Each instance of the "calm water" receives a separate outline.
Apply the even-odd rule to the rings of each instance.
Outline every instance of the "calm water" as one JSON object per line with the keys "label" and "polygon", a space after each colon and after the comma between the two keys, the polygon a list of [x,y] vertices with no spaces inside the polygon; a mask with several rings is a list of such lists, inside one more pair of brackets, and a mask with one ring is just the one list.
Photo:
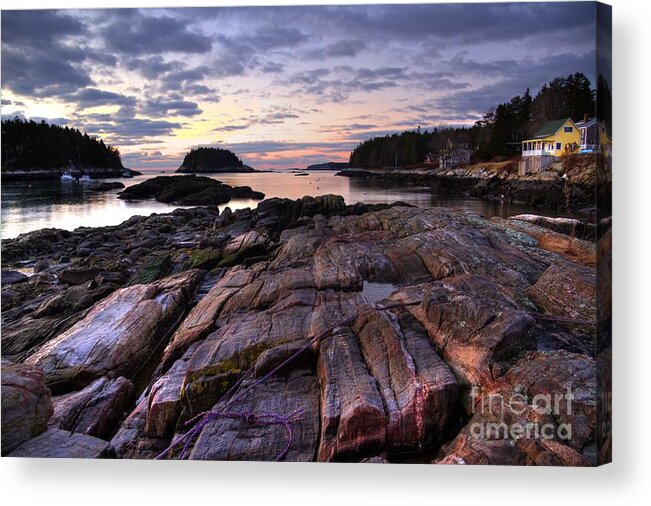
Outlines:
{"label": "calm water", "polygon": [[[132,216],[169,212],[180,206],[159,203],[154,201],[128,202],[117,199],[118,190],[106,192],[94,192],[89,189],[97,182],[85,183],[50,181],[34,181],[30,182],[3,182],[1,190],[2,202],[2,238],[13,238],[23,233],[43,228],[58,228],[72,230],[80,226],[93,227],[119,224]],[[398,187],[392,183],[335,176],[336,171],[315,171],[306,176],[297,176],[293,173],[280,171],[249,174],[218,174],[213,177],[233,186],[248,185],[269,197],[283,197],[296,198],[308,195],[340,194],[349,205],[357,202],[376,203],[390,203],[398,200],[419,206],[450,207],[478,213],[487,217],[496,216],[510,216],[521,213],[540,212],[527,206],[517,206],[457,196],[431,194],[428,188],[416,186]],[[257,206],[257,201],[248,200],[234,200],[227,204],[232,210]],[[129,179],[114,179],[129,186],[160,174],[150,173]]]}

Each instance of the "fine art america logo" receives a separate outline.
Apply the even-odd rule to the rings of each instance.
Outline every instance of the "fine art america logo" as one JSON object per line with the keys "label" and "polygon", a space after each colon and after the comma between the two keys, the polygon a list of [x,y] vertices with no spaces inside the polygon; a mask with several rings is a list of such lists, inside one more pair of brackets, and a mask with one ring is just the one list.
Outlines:
{"label": "fine art america logo", "polygon": [[572,414],[572,402],[575,398],[569,386],[564,393],[527,395],[519,384],[511,395],[507,395],[501,392],[482,393],[482,387],[473,386],[471,390],[471,398],[473,415],[478,414],[485,416],[474,417],[475,421],[469,426],[471,436],[480,439],[498,439],[509,440],[513,445],[518,439],[557,440],[569,441],[572,437],[572,428],[571,423],[556,423],[557,420],[569,419]]}

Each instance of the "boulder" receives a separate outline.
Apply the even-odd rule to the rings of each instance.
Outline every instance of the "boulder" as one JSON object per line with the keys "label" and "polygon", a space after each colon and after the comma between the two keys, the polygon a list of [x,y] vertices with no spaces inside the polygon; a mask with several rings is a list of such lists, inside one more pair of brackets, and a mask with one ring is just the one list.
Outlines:
{"label": "boulder", "polygon": [[121,375],[131,378],[140,369],[185,310],[203,276],[204,272],[195,270],[186,272],[146,285],[136,285],[118,290],[94,306],[86,316],[65,332],[49,342],[26,360],[28,364],[38,365],[43,368],[48,386],[60,393],[82,388],[101,376],[117,377]]}
{"label": "boulder", "polygon": [[385,447],[386,437],[386,417],[383,402],[374,377],[370,374],[363,359],[361,350],[354,333],[349,329],[343,328],[322,342],[320,349],[318,364],[318,375],[321,388],[321,434],[317,460],[324,462],[349,458],[361,455],[373,454]]}
{"label": "boulder", "polygon": [[37,261],[34,265],[34,273],[39,273],[44,271],[48,269],[50,266],[49,262],[46,260],[39,260],[41,261]]}
{"label": "boulder", "polygon": [[596,321],[596,277],[594,269],[573,264],[553,265],[549,267],[532,287],[528,291],[529,298],[543,311],[549,315],[589,321]]}
{"label": "boulder", "polygon": [[437,463],[513,465],[549,465],[582,466],[590,464],[581,452],[594,441],[596,418],[596,385],[594,360],[587,356],[559,351],[553,353],[531,352],[524,357],[496,382],[473,391],[472,417],[454,440],[443,448]]}
{"label": "boulder", "polygon": [[475,438],[463,432],[450,444],[444,447],[443,456],[433,461],[434,464],[475,465],[530,466],[559,466],[582,467],[588,466],[589,462],[579,453],[575,450],[554,440],[519,440],[515,442],[501,439],[495,440],[484,440]]}
{"label": "boulder", "polygon": [[264,234],[253,230],[242,234],[230,240],[223,249],[223,258],[219,265],[225,266],[234,264],[240,262],[246,258],[265,254],[270,244],[269,238]]}
{"label": "boulder", "polygon": [[147,418],[148,406],[148,399],[144,398],[129,415],[122,424],[114,436],[111,440],[111,446],[113,447],[118,458],[127,459],[153,459],[163,451],[167,446],[169,441],[163,439],[147,437],[145,434],[145,427]]}
{"label": "boulder", "polygon": [[533,318],[500,293],[500,288],[489,278],[479,276],[465,275],[453,277],[428,285],[430,289],[420,306],[412,311],[431,337],[445,362],[450,366],[464,387],[489,384],[500,375],[526,351],[535,349],[536,343],[531,329]]}
{"label": "boulder", "polygon": [[18,271],[12,270],[2,270],[0,277],[2,286],[26,282],[29,279],[28,276]]}
{"label": "boulder", "polygon": [[3,359],[1,369],[2,386],[1,391],[2,431],[2,455],[8,454],[23,443],[47,430],[47,423],[53,412],[52,402],[49,389],[45,386],[43,371],[38,367],[10,362]]}
{"label": "boulder", "polygon": [[54,414],[49,423],[49,427],[64,429],[72,432],[85,434],[108,440],[115,431],[125,415],[132,409],[135,401],[135,389],[133,383],[122,376],[113,380],[103,377],[96,380],[84,389],[80,391],[53,397]]}
{"label": "boulder", "polygon": [[21,235],[13,239],[4,239],[2,242],[2,260],[7,263],[12,262],[17,262],[47,254],[60,251],[62,247],[72,238],[73,233],[65,230],[49,228],[51,229],[41,229]]}
{"label": "boulder", "polygon": [[8,455],[12,457],[43,458],[82,458],[86,459],[109,458],[114,456],[113,448],[107,441],[87,435],[59,429],[49,429],[48,431],[24,443]]}
{"label": "boulder", "polygon": [[346,212],[346,206],[343,197],[336,195],[325,195],[316,197],[306,196],[296,200],[284,198],[273,198],[264,200],[257,205],[258,223],[259,226],[263,226],[268,229],[273,237],[277,237],[279,233],[301,217],[312,217],[317,215],[330,216],[337,214]]}
{"label": "boulder", "polygon": [[164,438],[174,432],[175,426],[182,410],[182,389],[188,363],[198,344],[196,343],[189,347],[184,356],[175,362],[173,366],[161,377],[154,382],[149,392],[146,425],[144,431],[147,436],[152,437]]}
{"label": "boulder", "polygon": [[267,310],[246,312],[231,321],[226,321],[203,341],[195,351],[188,365],[184,388],[191,412],[197,413],[211,408],[239,377],[241,373],[253,366],[262,352],[280,345],[305,340],[308,334],[308,326],[316,297],[316,292],[308,290],[294,292]]}
{"label": "boulder", "polygon": [[35,347],[62,333],[83,318],[86,309],[113,291],[114,286],[106,286],[90,289],[85,285],[73,286],[51,296],[44,295],[40,299],[45,299],[34,311],[12,322],[4,324],[2,328],[2,353],[4,357],[21,356],[28,353]]}
{"label": "boulder", "polygon": [[90,188],[92,191],[99,192],[104,192],[119,189],[125,188],[124,184],[120,182],[102,182]]}
{"label": "boulder", "polygon": [[161,362],[160,371],[164,372],[178,359],[182,356],[191,344],[207,337],[214,329],[215,323],[225,303],[242,288],[250,284],[253,279],[253,275],[251,271],[235,267],[229,270],[209,291],[190,312],[184,319],[172,337],[164,352]]}
{"label": "boulder", "polygon": [[516,220],[528,222],[554,231],[566,235],[571,235],[579,239],[591,240],[595,240],[595,232],[596,226],[592,223],[586,223],[576,219],[559,217],[551,217],[529,214],[522,214],[511,217],[510,220]]}
{"label": "boulder", "polygon": [[103,271],[97,268],[82,268],[80,269],[67,269],[60,272],[59,277],[60,282],[65,284],[76,285],[82,284],[94,279]]}
{"label": "boulder", "polygon": [[118,195],[120,199],[129,200],[136,200],[152,198],[160,202],[169,203],[175,203],[181,205],[220,205],[228,202],[233,198],[246,198],[258,200],[264,198],[264,194],[254,191],[249,187],[238,187],[234,188],[210,177],[189,175],[191,176],[158,176],[128,187]]}
{"label": "boulder", "polygon": [[385,407],[387,423],[386,432],[386,443],[389,453],[419,450],[439,441],[445,432],[453,414],[458,395],[457,381],[448,367],[437,354],[426,333],[411,316],[405,315],[401,318],[392,313],[370,310],[361,314],[355,322],[353,328],[359,339],[368,368],[375,378]]}
{"label": "boulder", "polygon": [[543,407],[547,408],[547,398],[551,397],[554,402],[552,406],[552,414],[557,424],[565,424],[571,427],[571,438],[564,443],[580,451],[594,439],[597,416],[596,406],[597,396],[596,364],[593,358],[583,355],[560,350],[552,353],[544,352],[531,352],[526,355],[495,384],[495,388],[506,388],[522,390],[532,402],[538,396]]}

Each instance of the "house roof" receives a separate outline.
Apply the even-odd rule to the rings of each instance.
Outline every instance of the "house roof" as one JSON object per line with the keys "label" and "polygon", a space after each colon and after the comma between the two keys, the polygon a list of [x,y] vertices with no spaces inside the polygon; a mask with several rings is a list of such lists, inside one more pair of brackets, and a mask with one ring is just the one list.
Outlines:
{"label": "house roof", "polygon": [[593,118],[590,118],[586,121],[580,121],[575,123],[575,124],[577,128],[581,128],[593,126],[597,122],[597,118],[595,117],[591,117]]}
{"label": "house roof", "polygon": [[570,117],[563,119],[551,121],[544,124],[537,132],[533,134],[532,139],[539,139],[548,137],[554,134],[569,120],[571,121]]}

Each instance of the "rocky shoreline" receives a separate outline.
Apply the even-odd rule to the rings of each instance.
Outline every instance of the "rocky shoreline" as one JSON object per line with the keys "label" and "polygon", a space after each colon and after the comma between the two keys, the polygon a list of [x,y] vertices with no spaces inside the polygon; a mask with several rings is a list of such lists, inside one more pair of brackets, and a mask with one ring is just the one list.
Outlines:
{"label": "rocky shoreline", "polygon": [[[592,216],[595,210],[597,161],[595,155],[576,155],[563,162],[554,162],[544,172],[522,176],[517,174],[517,162],[479,163],[469,166],[460,166],[449,169],[428,168],[396,169],[365,169],[353,168],[340,171],[337,175],[363,179],[368,178],[427,186],[433,191],[452,194],[462,194],[487,200],[502,201],[514,204],[522,204],[543,209],[547,208],[566,212],[570,211]],[[610,181],[605,183],[604,195],[610,195]]]}
{"label": "rocky shoreline", "polygon": [[[440,208],[423,209],[404,205],[345,205],[342,197],[330,195],[296,200],[274,198],[260,202],[257,208],[234,211],[200,207],[131,219],[118,226],[73,231],[41,230],[2,242],[2,454],[13,456],[155,458],[167,449],[169,458],[256,460],[381,462],[427,462],[465,464],[591,465],[598,461],[595,362],[595,243],[565,236],[563,224],[532,219],[491,219]],[[472,386],[503,395],[575,392],[573,411],[551,416],[526,401],[517,414],[478,410]],[[544,421],[557,430],[562,423],[573,427],[572,439],[477,438],[472,428],[478,423],[530,423]],[[391,294],[379,301],[368,299],[367,284],[383,283]],[[185,423],[206,410],[198,422]]]}
{"label": "rocky shoreline", "polygon": [[[68,170],[64,168],[56,169],[18,169],[2,170],[2,181],[20,181],[43,180],[56,180],[60,179],[61,175]],[[120,178],[124,177],[124,171],[129,170],[131,176],[142,175],[142,173],[131,169],[119,168],[120,169],[112,168],[89,167],[78,170],[79,174],[88,174],[92,179]]]}

